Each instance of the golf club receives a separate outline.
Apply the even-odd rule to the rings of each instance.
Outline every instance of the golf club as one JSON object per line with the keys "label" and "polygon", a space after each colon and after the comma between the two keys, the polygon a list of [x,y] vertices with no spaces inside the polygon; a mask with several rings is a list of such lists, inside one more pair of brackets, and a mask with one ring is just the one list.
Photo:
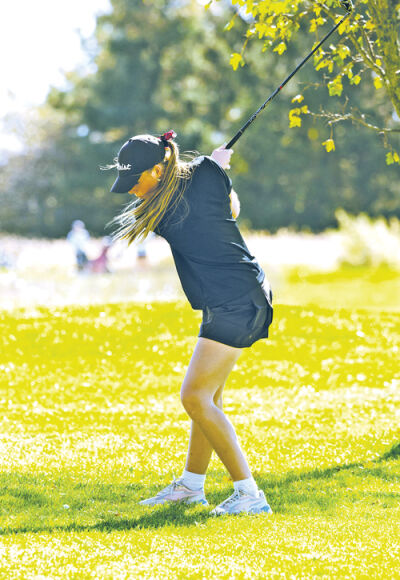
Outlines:
{"label": "golf club", "polygon": [[311,57],[320,47],[337,29],[349,16],[354,8],[351,0],[340,0],[340,5],[346,10],[346,14],[343,17],[324,37],[315,47],[299,64],[293,71],[275,90],[269,97],[249,119],[226,145],[225,149],[230,149],[237,141],[248,127],[255,119],[258,115],[274,98],[297,72]]}

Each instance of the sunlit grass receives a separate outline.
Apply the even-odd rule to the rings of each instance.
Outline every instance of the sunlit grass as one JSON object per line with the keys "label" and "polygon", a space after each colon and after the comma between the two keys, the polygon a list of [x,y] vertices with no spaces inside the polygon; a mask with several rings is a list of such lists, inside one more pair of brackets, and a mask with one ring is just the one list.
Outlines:
{"label": "sunlit grass", "polygon": [[304,267],[294,267],[287,270],[283,282],[279,285],[278,294],[279,300],[285,304],[308,305],[314,304],[330,308],[360,308],[400,311],[400,272],[384,266],[371,268],[362,266],[356,268],[347,266],[335,271],[327,272],[316,272]]}
{"label": "sunlit grass", "polygon": [[[39,308],[1,314],[0,459],[0,577],[9,578],[364,578],[397,578],[400,539],[400,373],[399,368],[400,316],[388,298],[385,310],[369,309],[360,292],[359,309],[349,308],[343,299],[341,309],[277,304],[270,340],[260,342],[244,352],[229,379],[224,402],[258,482],[274,511],[273,517],[209,518],[209,508],[176,506],[147,509],[136,503],[170,482],[183,468],[189,423],[179,401],[179,389],[196,340],[201,317],[185,303],[122,304],[56,309]],[[231,493],[232,485],[219,461],[214,457],[206,484],[206,496],[212,506]],[[328,291],[321,279],[308,280],[328,302]],[[326,280],[340,288],[343,272]]]}

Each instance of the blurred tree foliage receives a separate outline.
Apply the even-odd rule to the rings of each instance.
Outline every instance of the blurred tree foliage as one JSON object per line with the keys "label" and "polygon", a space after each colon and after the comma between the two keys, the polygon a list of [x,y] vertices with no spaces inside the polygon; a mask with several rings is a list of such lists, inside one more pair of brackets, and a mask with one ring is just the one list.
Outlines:
{"label": "blurred tree foliage", "polygon": [[[232,6],[219,2],[207,12],[196,0],[112,0],[112,12],[98,18],[95,40],[86,42],[95,67],[89,74],[74,72],[67,75],[68,89],[50,91],[46,104],[37,111],[37,120],[28,128],[26,153],[12,159],[0,171],[0,198],[3,207],[0,231],[56,237],[65,236],[73,219],[84,219],[91,234],[105,235],[105,225],[129,200],[128,196],[110,194],[109,189],[115,177],[114,172],[102,172],[99,167],[111,162],[123,142],[133,134],[146,133],[158,134],[172,128],[176,130],[181,149],[210,153],[214,147],[229,139],[296,64],[298,58],[310,50],[306,35],[298,34],[288,47],[284,59],[274,52],[263,53],[258,43],[247,45],[246,56],[248,65],[233,72],[228,55],[240,51],[249,23],[240,18],[229,33],[225,26],[233,14]],[[386,167],[378,137],[363,128],[338,126],[335,137],[340,146],[335,154],[327,154],[320,144],[330,137],[330,130],[318,117],[304,116],[302,133],[289,128],[287,121],[294,99],[304,88],[318,86],[321,74],[309,66],[297,75],[268,111],[262,114],[236,145],[232,163],[231,177],[242,201],[241,221],[251,227],[273,231],[288,226],[318,231],[336,225],[335,210],[340,207],[353,214],[365,212],[371,215],[400,216],[398,166]],[[372,106],[383,106],[378,90],[371,94],[365,83],[353,87],[352,97],[355,103],[368,102]],[[330,99],[328,91],[308,90],[309,107],[323,105]]]}

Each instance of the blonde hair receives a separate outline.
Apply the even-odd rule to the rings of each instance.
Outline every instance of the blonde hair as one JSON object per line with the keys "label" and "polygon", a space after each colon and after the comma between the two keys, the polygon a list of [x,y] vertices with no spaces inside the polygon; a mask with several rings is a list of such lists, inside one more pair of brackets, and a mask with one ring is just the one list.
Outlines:
{"label": "blonde hair", "polygon": [[193,167],[190,162],[195,155],[186,154],[187,160],[182,160],[179,155],[179,146],[170,139],[166,144],[170,152],[169,157],[165,156],[163,163],[164,170],[159,183],[153,194],[149,197],[144,199],[136,199],[125,207],[123,211],[112,220],[109,224],[118,224],[118,228],[113,234],[113,240],[127,240],[129,245],[135,240],[143,240],[150,232],[154,231],[163,218],[167,210],[175,208],[181,200],[185,191],[188,181],[192,175]]}

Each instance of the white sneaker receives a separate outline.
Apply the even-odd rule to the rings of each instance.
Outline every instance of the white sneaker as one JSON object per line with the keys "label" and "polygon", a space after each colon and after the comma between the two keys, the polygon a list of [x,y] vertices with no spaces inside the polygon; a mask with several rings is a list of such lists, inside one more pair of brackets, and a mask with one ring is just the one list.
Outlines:
{"label": "white sneaker", "polygon": [[255,496],[248,494],[241,490],[235,490],[235,492],[210,512],[213,515],[235,514],[244,513],[254,514],[263,513],[268,515],[272,514],[272,510],[266,500],[262,490],[258,490],[258,495]]}
{"label": "white sneaker", "polygon": [[188,488],[179,480],[174,479],[173,483],[160,491],[156,496],[138,502],[142,505],[155,506],[153,505],[162,504],[169,502],[196,503],[205,505],[209,505],[205,497],[203,490],[192,490]]}

